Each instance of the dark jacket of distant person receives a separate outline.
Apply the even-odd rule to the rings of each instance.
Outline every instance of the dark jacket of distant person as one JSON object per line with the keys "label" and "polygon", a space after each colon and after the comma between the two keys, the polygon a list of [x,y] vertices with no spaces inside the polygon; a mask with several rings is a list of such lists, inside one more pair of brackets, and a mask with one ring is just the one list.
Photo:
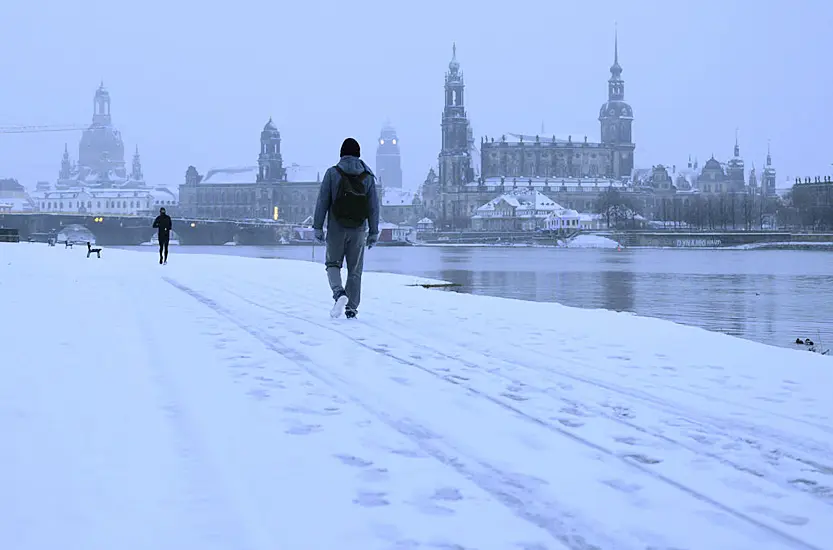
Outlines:
{"label": "dark jacket of distant person", "polygon": [[158,237],[160,240],[169,239],[172,228],[172,221],[171,217],[167,215],[165,209],[162,208],[159,215],[155,218],[152,228],[158,228]]}

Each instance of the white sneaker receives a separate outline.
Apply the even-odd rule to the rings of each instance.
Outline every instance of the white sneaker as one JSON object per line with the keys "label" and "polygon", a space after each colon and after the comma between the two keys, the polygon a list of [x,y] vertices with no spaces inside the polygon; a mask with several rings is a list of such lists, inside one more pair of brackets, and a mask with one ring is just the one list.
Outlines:
{"label": "white sneaker", "polygon": [[330,313],[332,318],[337,318],[344,314],[345,308],[347,304],[348,300],[348,296],[346,294],[341,296],[336,300],[334,305]]}

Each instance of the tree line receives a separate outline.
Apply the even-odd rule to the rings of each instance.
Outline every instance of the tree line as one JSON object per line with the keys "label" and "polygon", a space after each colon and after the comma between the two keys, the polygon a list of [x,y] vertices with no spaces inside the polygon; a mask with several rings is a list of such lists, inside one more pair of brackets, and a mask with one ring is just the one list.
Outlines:
{"label": "tree line", "polygon": [[610,228],[621,229],[633,229],[644,228],[649,220],[662,223],[669,228],[701,230],[754,230],[787,229],[822,231],[833,230],[833,181],[817,182],[810,183],[797,183],[783,198],[776,196],[769,197],[747,192],[712,195],[697,194],[664,196],[651,193],[624,193],[612,186],[601,193],[595,203],[595,212],[602,215]]}

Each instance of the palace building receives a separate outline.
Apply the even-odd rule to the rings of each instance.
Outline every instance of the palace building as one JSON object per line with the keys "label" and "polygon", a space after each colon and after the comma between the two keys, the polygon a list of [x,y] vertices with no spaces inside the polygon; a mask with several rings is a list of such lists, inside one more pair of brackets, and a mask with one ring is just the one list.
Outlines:
{"label": "palace building", "polygon": [[598,194],[609,187],[619,187],[626,191],[634,166],[634,145],[632,136],[633,110],[625,100],[624,82],[619,61],[617,36],[614,41],[614,60],[608,81],[608,97],[599,110],[600,141],[574,140],[572,136],[565,138],[510,134],[516,139],[498,138],[481,138],[479,152],[475,145],[472,128],[465,107],[465,84],[455,45],[445,78],[444,107],[442,117],[442,144],[438,159],[438,171],[431,170],[422,188],[423,209],[430,219],[436,220],[437,229],[459,229],[468,227],[477,208],[510,190],[519,188],[536,189],[568,207],[583,210],[589,209]]}
{"label": "palace building", "polygon": [[281,136],[271,117],[261,132],[258,165],[210,169],[203,177],[193,165],[186,172],[185,184],[180,186],[180,212],[182,216],[221,220],[278,220],[301,224],[313,214],[323,171],[297,165],[284,166],[281,151]]}

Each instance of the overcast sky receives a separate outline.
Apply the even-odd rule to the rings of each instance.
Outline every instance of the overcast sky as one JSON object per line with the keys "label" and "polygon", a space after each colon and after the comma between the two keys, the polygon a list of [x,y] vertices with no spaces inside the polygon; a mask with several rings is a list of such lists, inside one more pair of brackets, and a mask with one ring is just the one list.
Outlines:
{"label": "overcast sky", "polygon": [[[770,139],[780,188],[786,176],[833,174],[833,73],[830,68],[833,3],[828,0],[686,0],[565,2],[554,0],[529,0],[522,2],[425,0],[417,2],[378,0],[280,2],[272,0],[107,2],[99,0],[4,0],[0,9],[0,126],[21,125],[87,124],[91,120],[94,91],[102,79],[111,94],[113,122],[123,133],[128,164],[135,145],[139,144],[147,183],[174,187],[184,182],[186,166],[193,164],[203,173],[211,167],[255,164],[263,125],[271,115],[282,133],[284,162],[323,167],[335,163],[342,138],[354,135],[363,146],[363,158],[375,165],[375,140],[388,117],[399,133],[406,186],[416,187],[438,159],[444,78],[454,40],[467,85],[466,103],[476,136],[539,132],[543,122],[547,135],[599,140],[598,108],[605,101],[613,48],[614,24],[618,22],[620,59],[628,100],[633,107],[636,166],[684,164],[691,153],[703,163],[712,153],[722,161],[731,155],[737,127],[746,164],[762,166]],[[55,181],[65,140],[75,159],[80,132],[0,134],[0,177],[15,177],[30,187],[39,179]]]}

